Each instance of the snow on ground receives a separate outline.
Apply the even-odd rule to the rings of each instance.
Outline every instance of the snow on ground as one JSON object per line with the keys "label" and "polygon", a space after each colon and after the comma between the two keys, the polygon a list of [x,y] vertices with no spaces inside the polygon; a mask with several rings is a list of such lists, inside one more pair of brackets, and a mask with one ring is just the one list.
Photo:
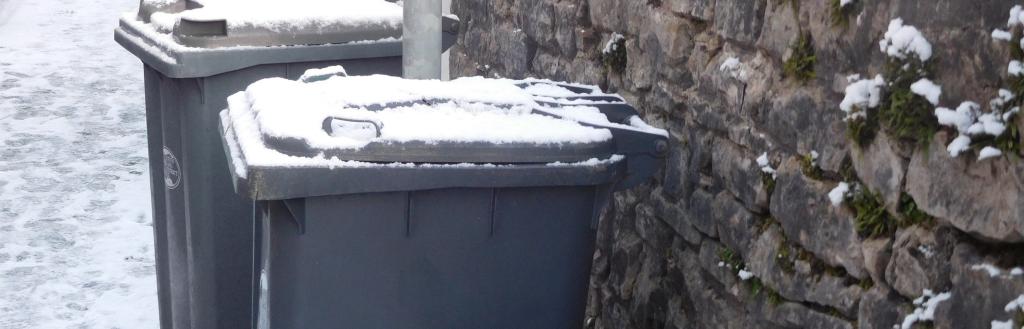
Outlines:
{"label": "snow on ground", "polygon": [[138,0],[0,0],[0,292],[0,329],[43,328],[157,328],[157,318],[143,100],[140,62],[113,42],[113,28],[121,12],[136,8]]}

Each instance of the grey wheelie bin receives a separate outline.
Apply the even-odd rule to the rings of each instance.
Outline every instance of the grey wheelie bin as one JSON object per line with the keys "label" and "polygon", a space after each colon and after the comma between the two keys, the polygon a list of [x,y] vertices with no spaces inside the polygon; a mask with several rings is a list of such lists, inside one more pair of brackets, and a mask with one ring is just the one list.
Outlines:
{"label": "grey wheelie bin", "polygon": [[[294,7],[281,12],[287,15],[276,19],[266,7],[255,13],[243,8],[208,8],[195,1],[158,1],[142,0],[138,13],[125,14],[115,32],[115,40],[143,62],[152,193],[153,217],[161,329],[251,328],[254,278],[252,269],[253,249],[252,232],[253,202],[233,192],[217,127],[217,113],[226,106],[225,98],[257,80],[270,77],[297,78],[309,68],[342,65],[353,75],[376,74],[401,75],[401,8],[394,3],[377,0],[360,1],[373,13],[357,11],[317,12],[318,23],[312,25],[300,19],[303,13]],[[457,23],[447,18],[445,40],[451,45]],[[347,19],[349,14],[359,16],[358,20]],[[244,3],[236,1],[220,1],[224,3]]]}
{"label": "grey wheelie bin", "polygon": [[522,81],[464,78],[446,82],[407,80],[373,75],[369,77],[336,77],[312,83],[276,79],[260,81],[230,99],[228,108],[221,113],[221,128],[235,188],[240,195],[257,200],[260,288],[257,328],[412,328],[567,329],[582,327],[598,218],[612,193],[644,182],[661,166],[667,144],[665,131],[650,127],[619,96],[602,94],[597,88],[535,80]]}

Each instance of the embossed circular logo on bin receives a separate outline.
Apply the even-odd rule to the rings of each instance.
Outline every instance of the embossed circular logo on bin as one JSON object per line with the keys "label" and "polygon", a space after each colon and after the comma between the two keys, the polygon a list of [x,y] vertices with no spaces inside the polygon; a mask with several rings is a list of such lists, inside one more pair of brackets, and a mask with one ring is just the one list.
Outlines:
{"label": "embossed circular logo on bin", "polygon": [[169,190],[173,190],[179,186],[181,179],[181,172],[179,163],[173,152],[164,146],[163,151],[163,160],[164,166],[163,170],[165,187]]}

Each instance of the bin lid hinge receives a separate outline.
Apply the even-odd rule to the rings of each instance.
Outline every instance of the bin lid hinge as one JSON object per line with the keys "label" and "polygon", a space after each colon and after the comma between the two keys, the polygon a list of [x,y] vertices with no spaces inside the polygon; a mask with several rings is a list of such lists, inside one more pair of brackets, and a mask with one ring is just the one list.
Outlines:
{"label": "bin lid hinge", "polygon": [[[668,138],[665,136],[636,129],[625,128],[615,125],[606,125],[584,122],[579,122],[579,125],[610,130],[615,146],[615,153],[624,156],[626,160],[626,170],[625,177],[614,186],[613,190],[623,190],[643,183],[657,171],[669,151]],[[540,114],[563,118],[562,116],[541,110],[534,110]]]}

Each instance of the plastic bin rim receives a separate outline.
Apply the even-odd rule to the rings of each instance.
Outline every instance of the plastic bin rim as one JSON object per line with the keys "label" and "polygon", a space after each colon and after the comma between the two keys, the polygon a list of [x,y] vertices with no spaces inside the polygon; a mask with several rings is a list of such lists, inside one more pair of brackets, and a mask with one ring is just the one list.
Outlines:
{"label": "plastic bin rim", "polygon": [[[402,40],[386,40],[375,42],[358,42],[338,44],[258,47],[242,47],[199,49],[192,51],[182,51],[169,48],[154,40],[135,25],[144,23],[138,21],[130,22],[130,17],[121,17],[114,34],[115,41],[138,58],[144,63],[170,78],[188,78],[207,77],[264,64],[293,63],[372,58],[398,57],[402,55]],[[446,48],[450,46],[454,39],[446,36]]]}
{"label": "plastic bin rim", "polygon": [[[554,167],[541,164],[504,166],[500,167],[371,167],[336,169],[318,167],[312,168],[249,167],[249,178],[242,178],[232,175],[236,193],[254,200],[266,201],[353,194],[418,191],[454,188],[502,188],[613,185],[622,178],[625,168],[624,160],[596,166]],[[370,184],[359,182],[359,177],[375,177]],[[315,182],[329,184],[311,184]]]}
{"label": "plastic bin rim", "polygon": [[[255,166],[245,163],[244,157],[232,152],[241,152],[228,144],[236,142],[233,130],[224,128],[222,119],[219,128],[225,154],[229,159],[239,159],[242,163],[229,162],[227,169],[237,194],[256,200],[281,200],[319,196],[368,193],[424,190],[463,187],[500,188],[513,187],[566,186],[589,186],[613,184],[623,179],[626,174],[626,159],[602,162],[596,165],[576,165],[554,166],[547,164],[514,164],[495,166],[478,165],[466,166],[380,166],[339,168],[319,167],[271,167]],[[244,166],[246,173],[242,178],[236,171],[234,166]]]}

